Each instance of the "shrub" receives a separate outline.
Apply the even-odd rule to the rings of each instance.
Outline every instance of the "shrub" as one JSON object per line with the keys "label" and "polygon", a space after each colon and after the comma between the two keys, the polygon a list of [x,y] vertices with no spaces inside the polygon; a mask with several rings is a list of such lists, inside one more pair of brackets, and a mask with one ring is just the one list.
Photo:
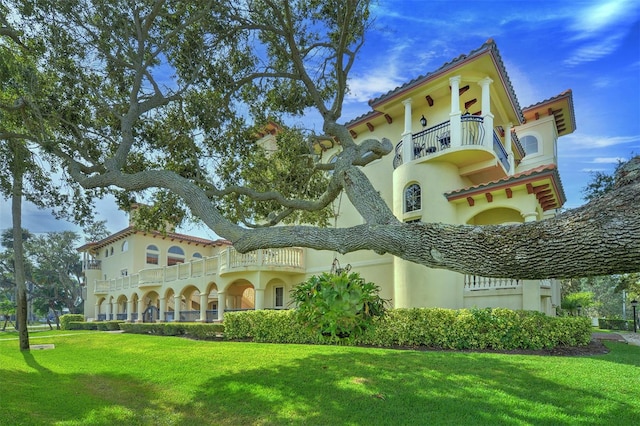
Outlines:
{"label": "shrub", "polygon": [[128,333],[141,334],[153,334],[167,336],[180,336],[182,335],[202,340],[211,339],[219,336],[224,330],[224,325],[216,323],[182,323],[171,322],[167,323],[120,323],[119,328]]}
{"label": "shrub", "polygon": [[379,287],[370,282],[366,282],[358,273],[350,273],[345,271],[340,273],[324,273],[319,276],[313,276],[293,289],[291,293],[297,308],[297,315],[302,323],[315,332],[335,339],[355,337],[365,332],[373,323],[374,318],[382,316],[385,310],[385,300],[379,297]]}
{"label": "shrub", "polygon": [[283,343],[322,344],[344,343],[388,347],[423,347],[437,349],[449,349],[468,350],[481,349],[504,350],[527,349],[536,350],[554,348],[560,346],[577,346],[589,344],[591,337],[591,321],[585,317],[549,317],[539,312],[502,309],[466,309],[456,310],[436,308],[389,309],[385,315],[373,318],[371,326],[362,334],[351,339],[337,339],[332,336],[320,334],[301,323],[295,310],[263,310],[226,313],[223,324],[181,323],[123,323],[119,325],[125,332],[164,335],[183,335],[198,339],[209,339],[217,337],[223,332],[225,340],[249,340],[257,342]]}
{"label": "shrub", "polygon": [[612,319],[600,318],[598,320],[598,326],[600,329],[617,330],[624,330],[626,331],[633,330],[633,320]]}
{"label": "shrub", "polygon": [[69,325],[72,322],[84,322],[84,315],[80,314],[66,314],[59,317],[60,321],[60,325],[62,330],[70,330]]}

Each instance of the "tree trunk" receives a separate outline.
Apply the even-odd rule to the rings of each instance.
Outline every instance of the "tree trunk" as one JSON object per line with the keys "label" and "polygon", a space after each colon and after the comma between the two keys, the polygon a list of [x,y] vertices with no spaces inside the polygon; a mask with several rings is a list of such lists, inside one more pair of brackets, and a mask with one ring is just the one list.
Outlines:
{"label": "tree trunk", "polygon": [[16,320],[19,336],[19,344],[20,350],[29,350],[30,345],[29,342],[27,315],[28,316],[26,282],[24,264],[23,240],[21,223],[23,180],[23,171],[16,155],[13,173],[12,196],[13,243],[14,247],[15,276],[17,291],[17,301]]}

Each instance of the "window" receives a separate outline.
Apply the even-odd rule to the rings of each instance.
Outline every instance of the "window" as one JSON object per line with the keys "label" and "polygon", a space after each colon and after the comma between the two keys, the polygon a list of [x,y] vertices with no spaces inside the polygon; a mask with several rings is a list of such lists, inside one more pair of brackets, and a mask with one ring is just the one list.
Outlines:
{"label": "window", "polygon": [[283,308],[284,306],[284,287],[276,287],[275,290],[275,305],[274,303],[275,308]]}
{"label": "window", "polygon": [[121,250],[122,252],[126,252],[128,249],[128,241],[125,240],[122,244],[121,246]]}
{"label": "window", "polygon": [[105,249],[105,258],[109,256],[109,251],[108,249],[109,248]]}
{"label": "window", "polygon": [[147,264],[151,264],[158,265],[159,263],[159,251],[156,245],[148,245],[146,251],[146,262]]}
{"label": "window", "polygon": [[414,211],[421,210],[421,187],[417,184],[411,184],[406,188],[405,193],[405,213]]}
{"label": "window", "polygon": [[184,263],[185,255],[183,249],[177,246],[171,246],[168,250],[167,262],[167,266],[171,266],[180,263]]}
{"label": "window", "polygon": [[530,135],[527,135],[520,139],[521,145],[522,145],[526,155],[534,154],[538,153],[539,147],[538,143],[538,139],[534,136]]}
{"label": "window", "polygon": [[198,252],[194,252],[196,253],[193,253],[192,257],[194,258],[198,258],[201,259],[202,257],[202,255]]}
{"label": "window", "polygon": [[121,276],[128,276],[128,270],[126,269],[122,269],[121,272]]}
{"label": "window", "polygon": [[113,255],[114,253],[114,249],[112,246],[110,249],[110,255]]}

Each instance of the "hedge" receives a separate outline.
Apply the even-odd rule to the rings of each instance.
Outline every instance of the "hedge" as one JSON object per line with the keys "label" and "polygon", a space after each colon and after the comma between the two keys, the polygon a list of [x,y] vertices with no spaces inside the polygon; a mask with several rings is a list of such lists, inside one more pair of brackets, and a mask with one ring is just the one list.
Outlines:
{"label": "hedge", "polygon": [[59,317],[60,322],[60,326],[62,330],[70,330],[69,325],[72,322],[83,322],[84,320],[84,315],[80,314],[66,314]]}
{"label": "hedge", "polygon": [[633,320],[612,319],[600,318],[598,320],[598,326],[600,329],[615,330],[623,330],[628,331],[633,330]]}
{"label": "hedge", "polygon": [[564,346],[577,346],[589,344],[591,337],[590,319],[583,317],[550,317],[535,311],[515,311],[499,308],[453,310],[436,308],[389,309],[384,317],[376,319],[375,326],[364,334],[352,340],[338,340],[313,333],[299,322],[294,311],[250,311],[227,313],[224,320],[225,329],[224,338],[230,340],[251,340],[257,342],[286,343],[340,343],[390,347],[423,347],[437,349],[484,349],[503,350],[526,349],[538,350]]}
{"label": "hedge", "polygon": [[120,324],[125,321],[116,321],[94,322],[90,322],[72,321],[68,323],[67,330],[88,330],[111,331],[120,330]]}
{"label": "hedge", "polygon": [[217,338],[224,332],[224,325],[217,323],[187,323],[169,322],[167,323],[120,323],[120,329],[127,333],[144,334],[151,334],[167,336],[185,336],[197,339],[205,340]]}

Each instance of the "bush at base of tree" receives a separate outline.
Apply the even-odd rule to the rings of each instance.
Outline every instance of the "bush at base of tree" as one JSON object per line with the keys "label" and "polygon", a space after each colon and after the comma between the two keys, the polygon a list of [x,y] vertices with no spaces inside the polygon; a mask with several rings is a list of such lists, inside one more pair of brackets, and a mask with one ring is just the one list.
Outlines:
{"label": "bush at base of tree", "polygon": [[437,349],[483,349],[504,350],[527,349],[536,350],[567,346],[584,346],[590,342],[592,327],[589,319],[582,317],[549,317],[539,312],[527,311],[514,311],[500,308],[492,309],[469,309],[455,310],[435,308],[413,308],[409,309],[389,309],[383,317],[377,318],[366,332],[358,338],[337,340],[314,332],[299,322],[296,311],[251,311],[227,313],[224,320],[225,331],[224,336],[226,340],[250,340],[256,342],[330,344],[335,343],[368,345],[384,347],[421,347]]}

